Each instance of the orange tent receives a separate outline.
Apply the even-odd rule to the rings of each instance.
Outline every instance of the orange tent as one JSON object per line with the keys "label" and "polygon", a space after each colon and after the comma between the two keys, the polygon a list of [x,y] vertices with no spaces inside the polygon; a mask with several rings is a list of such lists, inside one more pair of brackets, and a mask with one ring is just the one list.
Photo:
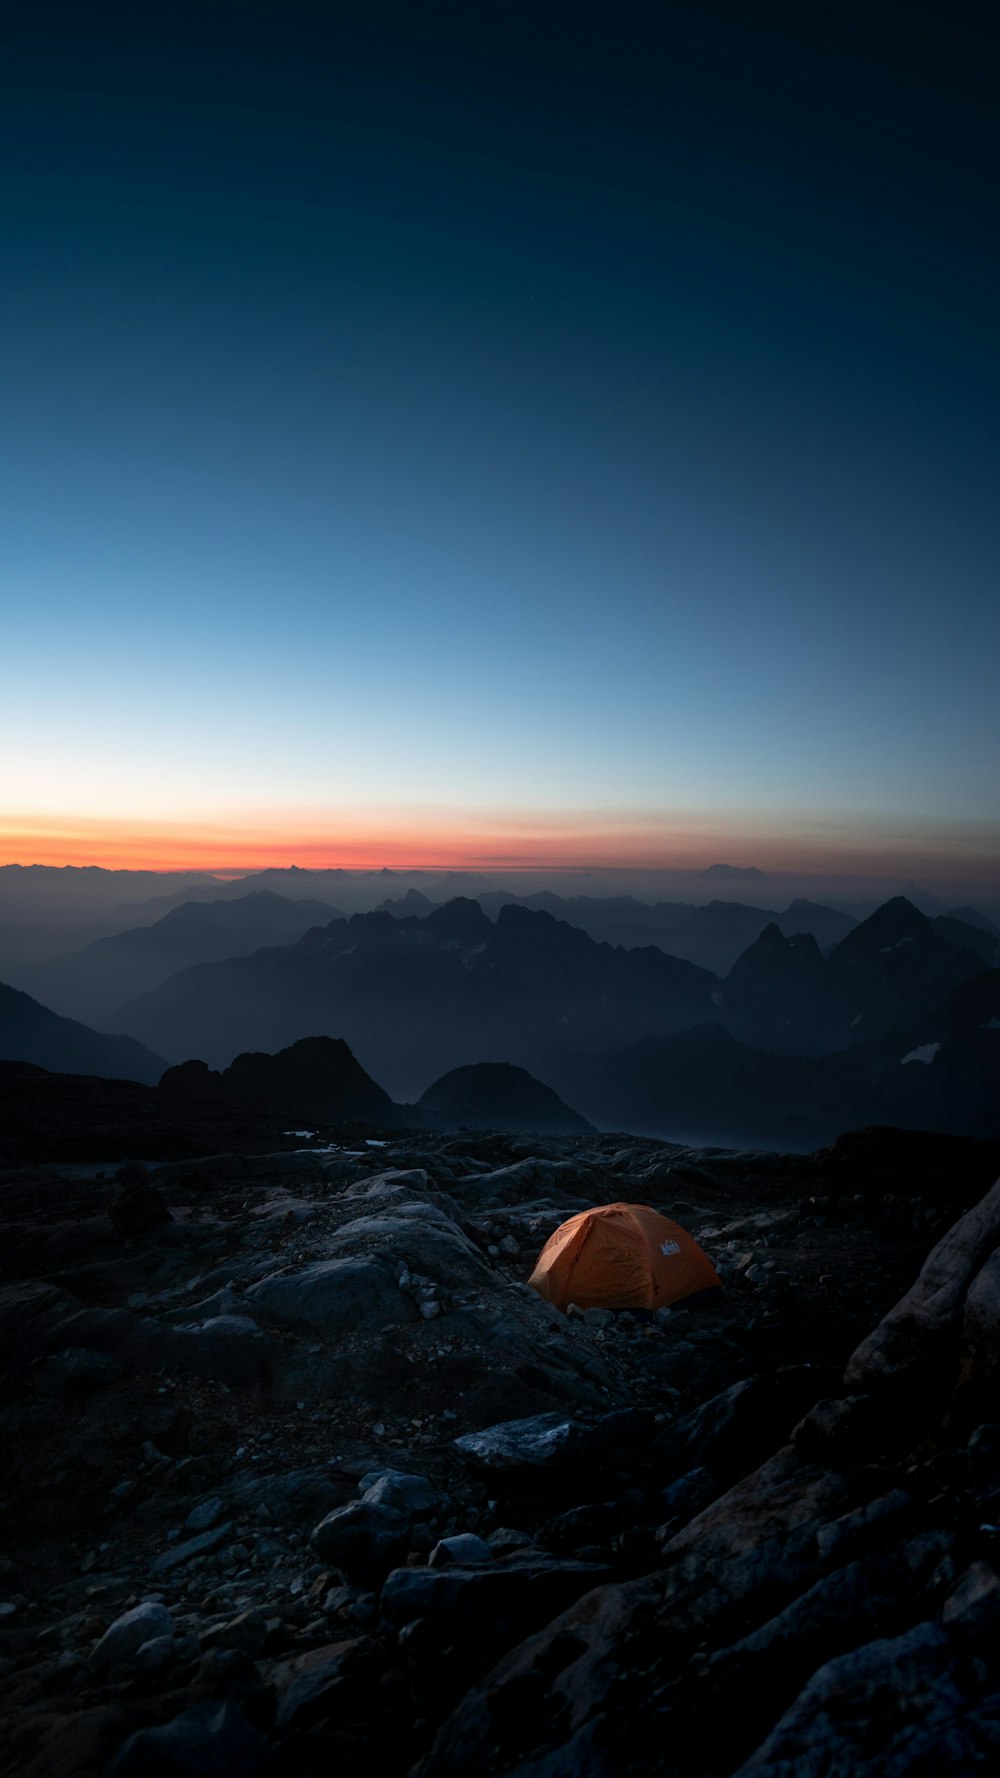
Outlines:
{"label": "orange tent", "polygon": [[721,1283],[715,1268],[695,1240],[675,1222],[646,1206],[618,1202],[586,1210],[566,1221],[548,1240],[528,1281],[541,1297],[559,1307],[658,1308]]}

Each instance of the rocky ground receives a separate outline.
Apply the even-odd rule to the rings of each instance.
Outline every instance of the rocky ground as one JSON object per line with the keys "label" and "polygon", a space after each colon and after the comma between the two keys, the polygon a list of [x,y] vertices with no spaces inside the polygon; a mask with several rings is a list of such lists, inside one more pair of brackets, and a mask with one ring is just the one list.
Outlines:
{"label": "rocky ground", "polygon": [[[865,1131],[813,1156],[736,1154],[620,1137],[358,1136],[352,1148],[323,1131],[295,1152],[121,1168],[26,1167],[1,1175],[0,1323],[7,1368],[0,1405],[2,1772],[50,1777],[366,1773],[584,1778],[650,1773],[746,1778],[994,1770],[1000,1755],[1000,1198],[998,1145]],[[594,1310],[562,1316],[525,1284],[544,1239],[575,1210],[621,1198],[672,1213],[703,1241],[725,1283],[718,1299],[645,1317]]]}

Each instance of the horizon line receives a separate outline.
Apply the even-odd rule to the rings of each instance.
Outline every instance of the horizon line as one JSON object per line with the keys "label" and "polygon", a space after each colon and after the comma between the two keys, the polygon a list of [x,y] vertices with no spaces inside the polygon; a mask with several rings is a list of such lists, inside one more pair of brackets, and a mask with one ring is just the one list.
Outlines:
{"label": "horizon line", "polygon": [[[731,887],[735,893],[781,878],[900,883],[903,888],[936,885],[943,888],[948,881],[977,879],[1000,895],[1000,873],[980,861],[970,862],[963,870],[934,868],[929,862],[864,859],[817,861],[761,866],[733,865],[715,858],[711,864],[629,862],[596,860],[572,862],[542,858],[481,858],[471,862],[341,864],[329,862],[302,865],[296,862],[189,864],[86,858],[25,860],[0,857],[0,869],[80,871],[105,871],[110,874],[200,877],[226,883],[274,872],[295,872],[305,876],[335,873],[350,877],[376,876],[441,878],[484,875],[489,873],[564,876],[686,877],[701,880],[711,877],[716,869],[732,873]],[[725,875],[714,879],[720,889],[726,883]]]}

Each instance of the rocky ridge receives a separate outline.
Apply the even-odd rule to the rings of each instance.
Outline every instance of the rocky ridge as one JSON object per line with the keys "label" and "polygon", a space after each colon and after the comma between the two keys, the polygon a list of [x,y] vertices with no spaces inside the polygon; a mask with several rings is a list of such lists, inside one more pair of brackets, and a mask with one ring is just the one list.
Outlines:
{"label": "rocky ridge", "polygon": [[[296,1153],[218,1156],[154,1168],[12,1169],[0,1179],[8,1236],[0,1264],[0,1317],[8,1363],[0,1406],[6,1551],[0,1569],[3,1772],[51,1777],[167,1771],[409,1773],[755,1775],[987,1768],[1000,1746],[999,1588],[1000,1430],[993,1417],[1000,1348],[1000,1156],[995,1145],[869,1130],[808,1157],[702,1150],[619,1136],[532,1137],[391,1132],[347,1146],[328,1131]],[[614,1197],[646,1202],[677,1216],[702,1240],[727,1285],[718,1300],[648,1318],[602,1310],[560,1316],[524,1284],[542,1242],[573,1211]]]}

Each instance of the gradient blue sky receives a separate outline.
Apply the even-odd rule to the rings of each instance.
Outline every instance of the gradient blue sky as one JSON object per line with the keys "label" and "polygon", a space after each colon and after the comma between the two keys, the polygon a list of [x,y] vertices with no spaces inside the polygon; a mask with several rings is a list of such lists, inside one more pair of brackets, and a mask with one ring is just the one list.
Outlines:
{"label": "gradient blue sky", "polygon": [[14,37],[3,131],[5,263],[0,326],[5,627],[3,858],[128,861],[132,836],[162,834],[162,863],[206,862],[205,836],[220,835],[220,862],[262,862],[261,839],[331,862],[479,858],[496,844],[564,856],[713,860],[731,841],[764,865],[813,845],[996,858],[998,731],[996,208],[1000,179],[987,8],[959,6],[929,22],[893,6],[382,6],[210,4],[35,11]]}

